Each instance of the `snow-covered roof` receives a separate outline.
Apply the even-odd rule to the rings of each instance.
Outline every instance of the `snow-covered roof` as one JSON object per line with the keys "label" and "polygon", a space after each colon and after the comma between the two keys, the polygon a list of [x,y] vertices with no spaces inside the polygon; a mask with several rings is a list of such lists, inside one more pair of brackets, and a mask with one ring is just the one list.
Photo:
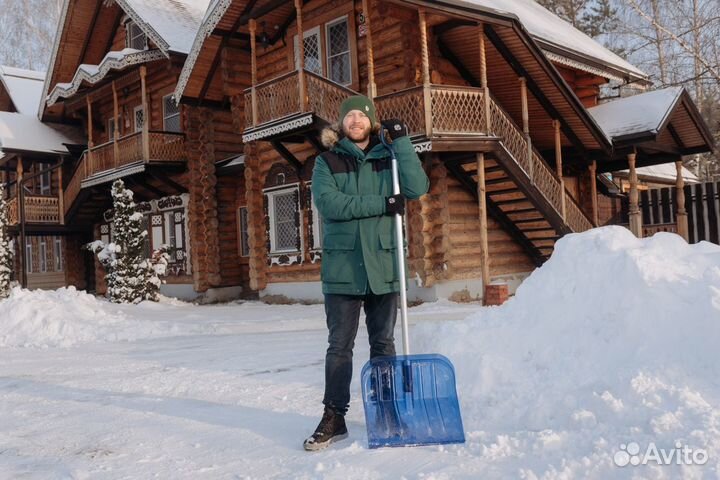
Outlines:
{"label": "snow-covered roof", "polygon": [[620,99],[589,108],[588,111],[605,133],[612,138],[624,137],[644,133],[658,133],[668,116],[679,99],[683,91],[683,87],[671,87]]}
{"label": "snow-covered roof", "polygon": [[41,122],[36,116],[12,112],[0,112],[0,149],[41,153],[55,153],[68,154],[68,149],[62,144],[67,143],[74,144],[79,142],[70,135],[66,134],[67,128],[62,126],[54,126],[50,124]]}
{"label": "snow-covered roof", "polygon": [[121,70],[130,66],[155,60],[164,59],[164,54],[159,50],[139,50],[127,48],[117,52],[112,51],[107,53],[99,65],[80,64],[71,82],[56,84],[52,91],[48,96],[47,101],[48,106],[54,105],[60,97],[66,98],[75,94],[81,86],[83,82],[94,84],[102,80],[109,71],[114,70]]}
{"label": "snow-covered roof", "polygon": [[128,15],[145,30],[148,35],[156,41],[162,50],[186,54],[190,52],[196,34],[211,0],[117,0],[119,4]]}
{"label": "snow-covered roof", "polygon": [[[647,180],[655,180],[676,182],[677,174],[675,163],[665,163],[656,165],[638,168],[636,170],[638,177]],[[682,167],[682,177],[686,183],[699,183],[700,181],[696,175],[692,173],[689,169]],[[626,177],[629,176],[629,170],[622,170],[614,173],[614,176]]]}
{"label": "snow-covered roof", "polygon": [[557,58],[557,54],[566,57],[562,54],[576,55],[598,61],[602,65],[607,65],[633,77],[647,79],[647,74],[631,64],[570,24],[532,0],[445,0],[445,1],[466,6],[474,6],[500,13],[505,13],[517,17],[530,34],[540,43],[543,48],[551,50],[549,57],[553,60],[578,68],[584,67],[583,62],[574,61],[570,58]]}
{"label": "snow-covered roof", "polygon": [[37,71],[21,69],[13,67],[0,66],[0,80],[7,91],[14,105],[18,112],[28,115],[34,115],[36,112],[41,100],[44,81],[46,73]]}

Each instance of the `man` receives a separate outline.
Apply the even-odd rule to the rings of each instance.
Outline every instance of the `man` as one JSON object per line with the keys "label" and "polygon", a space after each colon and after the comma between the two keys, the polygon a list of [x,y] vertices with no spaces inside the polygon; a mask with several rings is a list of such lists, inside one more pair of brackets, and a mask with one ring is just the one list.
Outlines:
{"label": "man", "polygon": [[340,108],[339,123],[340,136],[330,128],[323,131],[323,142],[330,151],[317,156],[312,177],[312,190],[314,201],[323,220],[323,253],[321,274],[325,304],[326,319],[329,332],[325,366],[324,414],[316,430],[304,443],[305,450],[318,450],[348,436],[344,417],[349,405],[353,347],[358,327],[361,305],[365,310],[371,357],[395,355],[393,331],[396,323],[399,286],[393,216],[404,213],[406,199],[416,199],[428,191],[429,181],[407,135],[407,129],[399,119],[382,122],[389,132],[398,160],[401,194],[393,195],[390,153],[382,144],[378,136],[380,129],[372,101],[364,96],[353,96],[344,101]]}

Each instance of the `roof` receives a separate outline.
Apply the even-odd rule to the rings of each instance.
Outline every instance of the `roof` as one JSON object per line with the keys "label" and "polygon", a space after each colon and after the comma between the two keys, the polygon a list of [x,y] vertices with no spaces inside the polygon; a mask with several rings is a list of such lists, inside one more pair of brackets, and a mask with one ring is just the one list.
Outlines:
{"label": "roof", "polygon": [[[666,182],[670,181],[674,183],[677,177],[677,171],[674,163],[666,163],[656,165],[638,168],[636,170],[638,177],[645,180],[658,180],[662,182]],[[700,181],[696,175],[686,168],[682,166],[682,176],[686,183],[699,183]],[[627,177],[629,174],[629,170],[623,170],[614,173],[614,176]]]}
{"label": "roof", "polygon": [[41,72],[4,66],[0,66],[0,81],[9,94],[13,104],[18,112],[28,115],[34,115],[36,112],[41,100],[45,73]]}
{"label": "roof", "polygon": [[67,126],[60,126],[42,122],[35,116],[12,112],[0,112],[0,149],[5,150],[22,151],[38,153],[61,154],[67,154],[68,150],[63,143],[79,143],[74,135],[68,132]]}
{"label": "roof", "polygon": [[145,30],[150,38],[161,37],[158,46],[163,50],[186,54],[190,52],[196,34],[211,0],[117,0],[122,9]]}
{"label": "roof", "polygon": [[163,54],[158,49],[146,50],[139,50],[128,48],[118,52],[112,51],[107,53],[101,62],[97,65],[81,64],[78,68],[71,82],[63,83],[57,83],[46,99],[48,107],[57,102],[60,97],[67,98],[75,94],[81,86],[83,82],[94,84],[100,81],[112,70],[122,70],[133,65],[144,63],[151,61],[165,58]]}
{"label": "roof", "polygon": [[680,98],[683,91],[683,87],[671,87],[665,89],[657,90],[620,99],[589,108],[588,110],[595,120],[610,138],[614,138],[638,135],[642,133],[658,133]]}
{"label": "roof", "polygon": [[[602,66],[611,67],[621,73],[639,79],[648,79],[647,74],[631,64],[561,18],[548,10],[533,0],[449,0],[453,2],[478,6],[500,12],[506,12],[517,17],[530,34],[540,43],[541,47],[549,50],[553,53],[571,55],[570,61],[575,55],[596,61]],[[567,63],[550,55],[552,60],[558,60],[563,63]],[[574,67],[580,66],[573,62]]]}

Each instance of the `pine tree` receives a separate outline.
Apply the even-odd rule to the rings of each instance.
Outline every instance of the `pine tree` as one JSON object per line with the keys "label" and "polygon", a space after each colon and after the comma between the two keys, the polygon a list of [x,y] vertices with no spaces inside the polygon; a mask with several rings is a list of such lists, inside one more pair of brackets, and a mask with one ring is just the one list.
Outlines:
{"label": "pine tree", "polygon": [[12,270],[12,251],[10,248],[10,240],[7,231],[8,219],[7,204],[5,200],[4,186],[0,181],[0,298],[4,298],[9,295],[10,287],[10,281]]}
{"label": "pine tree", "polygon": [[106,245],[100,241],[93,242],[86,247],[97,254],[98,258],[107,271],[106,279],[110,301],[117,303],[138,303],[143,300],[157,301],[161,283],[160,276],[164,275],[169,256],[165,247],[153,253],[153,257],[149,259],[144,257],[144,243],[148,232],[142,228],[142,213],[136,212],[136,206],[133,200],[133,192],[125,187],[123,181],[118,179],[112,184],[112,192],[114,211],[113,221],[114,241]]}
{"label": "pine tree", "polygon": [[537,0],[541,5],[568,22],[591,37],[595,38],[611,31],[617,26],[617,9],[613,7],[611,0]]}

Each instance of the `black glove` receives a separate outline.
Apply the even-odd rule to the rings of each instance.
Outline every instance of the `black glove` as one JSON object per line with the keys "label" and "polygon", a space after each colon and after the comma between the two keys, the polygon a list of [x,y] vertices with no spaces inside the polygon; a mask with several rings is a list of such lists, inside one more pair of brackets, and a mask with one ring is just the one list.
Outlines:
{"label": "black glove", "polygon": [[404,215],[405,211],[405,197],[401,194],[397,194],[386,198],[386,202],[385,209],[386,215],[393,215],[397,214]]}
{"label": "black glove", "polygon": [[408,129],[406,124],[402,120],[396,119],[389,119],[381,122],[384,129],[388,131],[388,134],[393,141],[401,137],[408,135]]}

